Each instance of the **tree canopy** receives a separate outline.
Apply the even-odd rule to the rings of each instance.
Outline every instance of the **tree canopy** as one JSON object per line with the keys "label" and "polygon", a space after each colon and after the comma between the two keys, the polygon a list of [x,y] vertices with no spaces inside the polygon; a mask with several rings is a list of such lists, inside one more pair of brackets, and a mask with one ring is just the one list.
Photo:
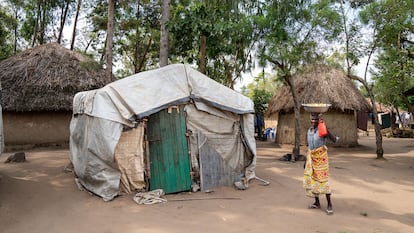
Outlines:
{"label": "tree canopy", "polygon": [[[295,100],[295,118],[299,119],[300,104],[295,97],[294,83],[292,77],[310,63],[317,63],[333,65],[346,71],[350,78],[361,82],[369,97],[413,112],[413,98],[403,93],[414,87],[414,1],[410,0],[256,0],[195,1],[181,0],[129,0],[109,1],[87,0],[51,0],[47,1],[9,0],[0,0],[0,60],[4,60],[26,49],[51,42],[56,42],[92,57],[104,67],[113,63],[116,68],[114,72],[120,78],[136,73],[155,68],[160,67],[160,52],[162,36],[161,29],[168,33],[169,49],[165,53],[162,63],[189,63],[213,79],[231,88],[237,83],[243,81],[243,74],[255,68],[270,67],[272,71],[271,80],[264,79],[259,75],[252,85],[242,88],[263,107],[268,96],[273,93],[278,85],[286,85],[290,87]],[[367,56],[366,73],[363,78],[355,75],[355,67]],[[163,3],[170,5],[168,17],[162,18]],[[108,11],[108,3],[114,3],[113,10]],[[295,145],[294,154],[298,153],[298,145]],[[372,78],[367,79],[369,71]]]}

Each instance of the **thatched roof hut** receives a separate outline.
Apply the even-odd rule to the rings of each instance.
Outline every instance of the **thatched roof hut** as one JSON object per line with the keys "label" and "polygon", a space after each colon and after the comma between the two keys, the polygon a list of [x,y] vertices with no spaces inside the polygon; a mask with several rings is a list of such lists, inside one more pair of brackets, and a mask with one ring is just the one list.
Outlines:
{"label": "thatched roof hut", "polygon": [[[7,149],[7,144],[43,144],[58,140],[69,140],[69,125],[72,111],[73,97],[77,92],[99,88],[114,80],[106,77],[105,72],[93,59],[70,50],[56,43],[50,43],[29,49],[0,62],[0,79],[2,87],[1,94],[1,105],[3,109],[5,143]],[[44,137],[40,136],[40,132]]]}
{"label": "thatched roof hut", "polygon": [[95,61],[88,57],[67,49],[56,42],[35,47],[24,51],[10,58],[0,62],[0,78],[2,86],[1,105],[5,111],[25,112],[30,111],[50,111],[71,110],[73,98],[76,92],[99,88],[112,81],[107,78],[104,70],[100,68]]}
{"label": "thatched roof hut", "polygon": [[[356,111],[367,111],[371,108],[354,83],[347,77],[343,71],[326,66],[320,65],[312,65],[307,67],[299,74],[293,77],[294,83],[301,103],[329,103],[333,105],[328,112],[324,114],[324,118],[327,123],[330,130],[340,136],[342,144],[352,145],[357,143],[357,126]],[[276,138],[276,142],[294,144],[294,104],[292,95],[288,86],[283,86],[278,91],[271,99],[266,113],[266,117],[279,116]],[[310,126],[308,113],[301,109],[301,143],[306,144],[306,129]]]}

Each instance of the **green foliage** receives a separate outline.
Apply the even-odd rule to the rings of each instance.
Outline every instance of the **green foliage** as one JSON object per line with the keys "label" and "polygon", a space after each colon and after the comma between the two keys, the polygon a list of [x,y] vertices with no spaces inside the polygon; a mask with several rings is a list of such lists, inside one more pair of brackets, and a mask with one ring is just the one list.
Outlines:
{"label": "green foliage", "polygon": [[270,64],[276,68],[281,77],[289,76],[305,63],[321,60],[322,56],[318,49],[319,42],[326,40],[331,40],[337,36],[340,31],[337,26],[340,22],[339,14],[331,7],[331,1],[305,1],[299,0],[287,1],[269,1],[262,16],[255,17],[255,23],[262,36],[261,44],[259,46],[259,55],[261,60],[261,64]]}
{"label": "green foliage", "polygon": [[157,1],[148,1],[145,3],[138,1],[133,4],[131,4],[118,10],[123,14],[119,14],[118,25],[119,25],[116,43],[116,50],[119,55],[122,55],[121,59],[124,66],[123,70],[119,71],[123,76],[149,69],[156,68],[159,58],[160,24],[160,6]]}
{"label": "green foliage", "polygon": [[251,21],[245,12],[240,11],[235,4],[224,5],[199,2],[193,2],[189,6],[178,4],[172,8],[172,17],[167,27],[171,34],[170,47],[171,45],[170,54],[173,61],[184,62],[194,64],[199,64],[200,60],[200,49],[202,35],[206,37],[206,59],[207,61],[206,74],[219,82],[228,86],[232,86],[233,82],[240,77],[240,73],[249,69],[252,61],[250,56],[252,44],[254,40],[254,35]]}
{"label": "green foliage", "polygon": [[341,35],[337,38],[339,43],[340,47],[339,53],[343,53],[343,59],[344,63],[342,66],[346,72],[352,72],[352,68],[359,64],[361,58],[365,56],[371,51],[369,45],[366,41],[370,36],[361,37],[362,30],[362,26],[357,16],[355,16],[359,9],[354,10],[347,4],[343,2],[339,2],[337,5],[337,10],[341,17],[341,24],[337,26],[341,28]]}
{"label": "green foliage", "polygon": [[211,15],[207,12],[207,8],[203,5],[193,4],[189,6],[179,5],[171,8],[172,13],[170,22],[167,23],[167,28],[171,34],[171,54],[174,56],[180,57],[190,64],[197,60],[198,54],[198,49],[200,45],[200,36],[203,35],[209,36],[211,30],[213,17],[213,12]]}
{"label": "green foliage", "polygon": [[375,65],[376,71],[372,73],[375,81],[375,93],[380,102],[387,103],[399,107],[403,107],[402,95],[404,91],[413,86],[414,82],[414,59],[408,55],[414,50],[414,43],[412,39],[414,35],[414,2],[409,0],[401,0],[397,1],[385,0],[373,2],[365,7],[361,14],[361,18],[363,22],[376,28],[378,33],[375,36],[375,41],[380,48],[380,52],[375,61]]}
{"label": "green foliage", "polygon": [[[160,24],[159,19],[161,14],[159,2],[154,0],[138,1],[126,0],[128,1],[116,1],[115,10],[114,35],[113,42],[114,59],[115,63],[122,63],[122,67],[115,72],[121,76],[126,76],[146,70],[156,68],[158,63],[159,57]],[[88,13],[87,18],[92,31],[95,36],[91,45],[96,50],[101,50],[100,53],[104,53],[105,43],[105,37],[107,25],[107,16],[108,6],[107,1],[99,1],[95,0],[89,2],[89,8],[93,10]]]}
{"label": "green foliage", "polygon": [[[315,1],[311,0],[275,0],[271,1],[266,1],[263,14],[255,18],[257,29],[261,37],[260,43],[258,47],[259,52],[260,64],[265,65],[270,64],[277,72],[279,78],[292,88],[293,79],[293,74],[309,63],[317,63],[323,60],[324,56],[322,46],[323,42],[328,42],[334,39],[340,32],[338,25],[341,19],[340,16],[333,7],[332,1],[326,0]],[[295,95],[296,90],[291,88],[293,97],[296,104],[294,109],[295,113],[295,144],[292,154],[299,155],[300,151],[300,144],[299,109],[297,95]]]}
{"label": "green foliage", "polygon": [[247,94],[248,97],[253,98],[253,95],[251,94],[250,93],[254,93],[254,90],[263,90],[269,93],[270,93],[274,94],[282,84],[282,83],[275,74],[272,75],[263,71],[264,72],[259,73],[257,77],[255,77],[252,83],[248,84],[249,94]]}
{"label": "green foliage", "polygon": [[282,84],[278,80],[276,75],[272,75],[262,72],[254,79],[254,81],[246,86],[247,87],[242,87],[242,93],[249,97],[254,102],[255,108],[255,112],[260,115],[263,116],[267,108],[269,102],[271,98],[277,90]]}
{"label": "green foliage", "polygon": [[[375,92],[379,102],[390,104],[390,105],[402,108],[407,108],[405,107],[401,98],[403,92],[414,85],[414,60],[403,56],[401,57],[399,50],[392,49],[388,49],[378,56],[375,65],[378,71],[374,73],[373,78],[375,81],[374,93]],[[405,64],[402,67],[401,64]]]}
{"label": "green foliage", "polygon": [[[277,72],[277,76],[271,77],[280,80],[293,74],[307,63],[323,62],[338,67],[353,67],[370,51],[362,25],[374,30],[374,45],[379,47],[373,76],[375,96],[382,102],[402,105],[400,93],[413,86],[414,22],[414,0],[365,0],[341,1],[321,0],[219,1],[195,1],[181,0],[171,2],[171,19],[167,26],[170,31],[170,61],[198,64],[200,60],[200,36],[207,36],[206,63],[206,75],[227,86],[231,86],[241,77],[241,73],[253,68],[254,54],[258,54],[259,64],[263,67],[270,64]],[[156,0],[135,1],[131,0],[116,1],[114,46],[115,56],[115,63],[122,63],[123,69],[116,71],[123,76],[158,66],[160,30],[160,1]],[[0,9],[0,60],[12,55],[15,42],[18,50],[30,47],[36,30],[37,35],[35,45],[44,39],[44,43],[56,41],[57,29],[60,25],[60,17],[67,0],[36,1],[4,0]],[[76,45],[89,53],[93,53],[96,60],[105,56],[105,41],[107,22],[107,1],[85,0],[82,4],[81,18],[86,18],[86,25],[82,25],[82,30],[78,30],[78,41]],[[264,95],[261,91],[274,93],[280,82],[269,80],[260,76],[252,83],[242,89],[243,93],[248,94],[251,98]],[[68,22],[72,19],[76,0],[70,0]],[[338,45],[333,52],[327,50],[327,44],[333,42]],[[338,36],[344,29],[344,22],[347,28],[347,38],[342,34]],[[349,10],[350,18],[342,17]],[[44,33],[39,29],[44,24]],[[14,29],[18,29],[16,39]],[[414,97],[410,97],[411,104]]]}
{"label": "green foliage", "polygon": [[349,1],[352,8],[357,8],[362,7],[371,3],[375,1],[376,0],[351,0]]}
{"label": "green foliage", "polygon": [[360,15],[362,22],[368,25],[375,27],[378,31],[376,38],[380,46],[385,46],[396,45],[399,43],[398,38],[398,33],[400,33],[403,38],[413,34],[414,26],[414,2],[410,0],[400,0],[396,1],[392,0],[383,0],[379,1],[375,1],[365,7],[363,11],[361,11]]}
{"label": "green foliage", "polygon": [[[40,44],[44,44],[50,42],[56,42],[57,36],[57,32],[60,30],[61,18],[65,8],[68,0],[51,0],[47,1],[27,1],[23,3],[25,4],[18,3],[19,1],[14,2],[22,5],[20,6],[23,7],[25,17],[22,20],[20,30],[20,34],[26,41],[31,43],[33,39],[34,35],[36,35],[35,40],[35,45]],[[69,5],[67,18],[70,18],[74,11],[76,0],[69,0],[70,7]],[[70,21],[70,20],[64,21],[67,25]]]}
{"label": "green foliage", "polygon": [[0,6],[0,61],[7,58],[12,55],[13,50],[11,34],[13,27],[16,23],[12,16],[8,14],[4,8]]}
{"label": "green foliage", "polygon": [[342,69],[343,70],[346,66],[344,63],[346,57],[345,53],[341,53],[339,50],[335,50],[331,55],[326,58],[326,62],[329,66],[334,67],[338,69]]}
{"label": "green foliage", "polygon": [[87,16],[91,23],[94,27],[94,31],[102,30],[106,30],[107,29],[108,15],[108,2],[106,1],[97,1],[94,5],[93,9]]}
{"label": "green foliage", "polygon": [[265,90],[254,89],[253,96],[253,100],[254,104],[255,112],[260,115],[263,116],[267,108],[267,106],[272,96],[272,93],[270,93]]}
{"label": "green foliage", "polygon": [[92,72],[93,71],[98,71],[102,70],[102,65],[99,63],[91,59],[91,60],[84,61],[79,63],[80,64],[80,68],[83,70]]}
{"label": "green foliage", "polygon": [[367,90],[362,86],[361,87],[360,85],[359,90],[361,93],[365,98],[369,98],[369,95]]}

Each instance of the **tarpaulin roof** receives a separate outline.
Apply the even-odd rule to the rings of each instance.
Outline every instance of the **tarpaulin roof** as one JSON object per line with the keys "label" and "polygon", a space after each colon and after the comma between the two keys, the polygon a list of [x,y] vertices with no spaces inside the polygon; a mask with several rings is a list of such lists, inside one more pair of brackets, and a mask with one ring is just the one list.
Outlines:
{"label": "tarpaulin roof", "polygon": [[[247,97],[215,81],[187,65],[181,64],[173,64],[158,69],[142,72],[120,80],[113,82],[98,90],[94,96],[93,106],[83,106],[76,103],[87,97],[92,92],[81,92],[75,95],[73,113],[82,113],[130,125],[129,121],[150,115],[173,104],[187,103],[190,99],[195,101],[204,102],[217,108],[239,114],[250,113],[254,113],[254,106],[252,101]],[[109,103],[112,108],[107,108]]]}

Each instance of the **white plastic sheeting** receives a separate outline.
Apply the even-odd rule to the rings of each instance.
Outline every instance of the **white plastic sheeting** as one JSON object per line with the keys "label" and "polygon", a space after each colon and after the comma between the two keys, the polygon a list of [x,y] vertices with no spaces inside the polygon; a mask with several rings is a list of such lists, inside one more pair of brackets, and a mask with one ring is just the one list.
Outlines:
{"label": "white plastic sheeting", "polygon": [[70,129],[70,158],[79,181],[86,189],[102,197],[106,201],[111,200],[118,195],[121,175],[115,163],[114,156],[115,148],[122,132],[123,126],[119,123],[100,118],[93,117],[86,115],[77,115],[72,118]]}
{"label": "white plastic sheeting", "polygon": [[[77,93],[74,98],[73,107],[73,115],[70,128],[70,158],[74,166],[75,172],[81,184],[90,191],[100,196],[105,200],[111,200],[118,194],[121,174],[114,159],[114,153],[124,126],[135,127],[140,119],[173,105],[186,104],[187,124],[188,129],[202,132],[206,135],[213,135],[218,138],[225,134],[240,135],[236,138],[217,143],[216,150],[235,167],[242,165],[246,167],[245,174],[247,178],[254,177],[254,170],[256,163],[256,146],[254,136],[254,109],[253,102],[248,98],[218,83],[187,65],[175,64],[161,68],[136,74],[109,84],[101,89]],[[246,153],[250,156],[247,162],[244,157]],[[243,149],[232,144],[245,145]]]}

